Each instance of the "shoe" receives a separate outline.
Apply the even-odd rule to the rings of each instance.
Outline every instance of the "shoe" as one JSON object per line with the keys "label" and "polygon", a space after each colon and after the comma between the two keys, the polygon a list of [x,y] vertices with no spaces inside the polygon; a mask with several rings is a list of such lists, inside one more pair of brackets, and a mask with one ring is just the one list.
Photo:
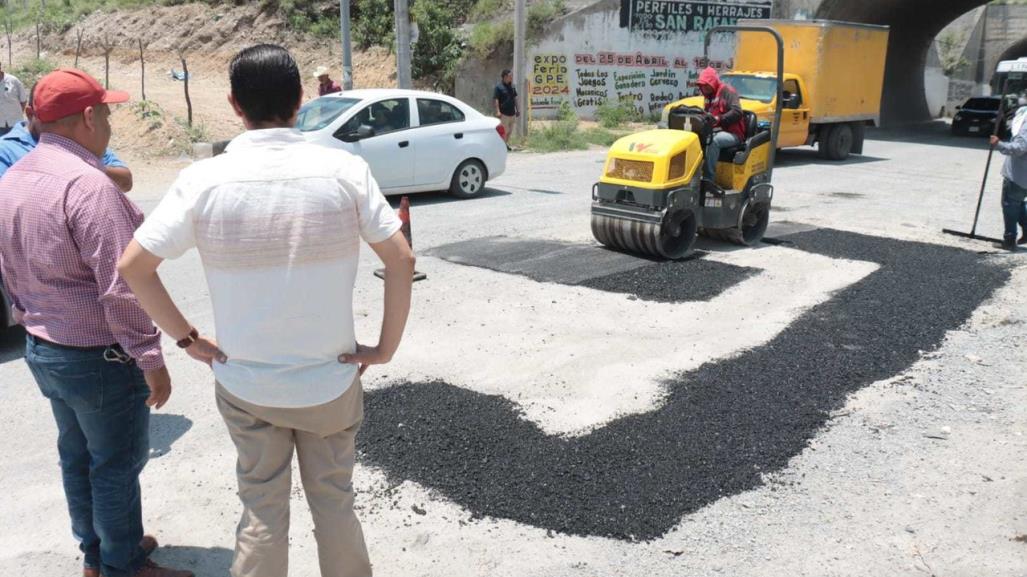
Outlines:
{"label": "shoe", "polygon": [[158,542],[154,536],[150,535],[144,535],[140,542],[140,546],[144,551],[148,558],[159,546]]}
{"label": "shoe", "polygon": [[180,570],[162,567],[147,558],[142,567],[135,573],[134,577],[195,577],[193,572],[185,570]]}
{"label": "shoe", "polygon": [[1000,246],[1003,249],[1012,252],[1018,252],[1018,247],[1015,238],[1004,239]]}
{"label": "shoe", "polygon": [[[157,549],[159,545],[155,537],[145,534],[140,542],[140,546],[144,551],[147,557],[148,557]],[[83,577],[101,577],[100,569],[96,568],[87,568],[89,567],[83,569]]]}
{"label": "shoe", "polygon": [[1022,245],[1027,244],[1027,233],[1024,233],[1019,239],[1017,242],[1018,245]]}
{"label": "shoe", "polygon": [[725,192],[721,187],[714,182],[706,179],[702,179],[701,184],[701,192],[704,194],[708,194],[717,197],[722,197]]}

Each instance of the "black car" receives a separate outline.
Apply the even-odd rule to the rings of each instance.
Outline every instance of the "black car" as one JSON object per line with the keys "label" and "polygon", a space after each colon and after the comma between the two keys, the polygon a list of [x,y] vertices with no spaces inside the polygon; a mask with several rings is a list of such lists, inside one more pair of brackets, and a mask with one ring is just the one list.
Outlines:
{"label": "black car", "polygon": [[1001,101],[1001,97],[974,97],[969,99],[961,106],[957,106],[957,112],[953,118],[951,129],[953,135],[973,135],[988,136],[994,133],[995,123],[999,112]]}

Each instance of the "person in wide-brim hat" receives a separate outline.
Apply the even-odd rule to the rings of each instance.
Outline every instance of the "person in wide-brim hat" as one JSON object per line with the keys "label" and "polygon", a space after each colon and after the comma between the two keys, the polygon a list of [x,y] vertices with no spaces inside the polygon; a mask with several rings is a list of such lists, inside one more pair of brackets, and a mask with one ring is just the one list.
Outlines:
{"label": "person in wide-brim hat", "polygon": [[332,80],[329,76],[329,69],[324,66],[318,66],[312,75],[319,81],[318,92],[319,96],[323,96],[327,94],[341,92],[342,88],[338,82]]}

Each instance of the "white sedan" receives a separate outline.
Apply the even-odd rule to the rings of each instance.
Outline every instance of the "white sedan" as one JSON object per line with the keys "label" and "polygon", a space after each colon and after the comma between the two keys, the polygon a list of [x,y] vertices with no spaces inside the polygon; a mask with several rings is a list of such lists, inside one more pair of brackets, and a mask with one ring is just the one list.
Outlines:
{"label": "white sedan", "polygon": [[390,194],[446,190],[459,198],[470,198],[479,194],[489,179],[497,177],[505,170],[507,151],[498,119],[486,116],[457,99],[437,93],[395,89],[362,89],[327,95],[308,102],[300,109],[297,126],[309,141],[343,149],[360,156],[367,162],[383,193]]}

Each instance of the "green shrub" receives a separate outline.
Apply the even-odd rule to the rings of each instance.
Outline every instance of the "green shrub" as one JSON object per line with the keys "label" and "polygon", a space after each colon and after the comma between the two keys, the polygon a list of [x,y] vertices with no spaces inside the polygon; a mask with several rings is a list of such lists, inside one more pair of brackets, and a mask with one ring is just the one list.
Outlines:
{"label": "green shrub", "polygon": [[512,4],[510,0],[478,0],[471,9],[469,14],[468,21],[475,22],[489,20],[502,13],[508,12]]}
{"label": "green shrub", "polygon": [[622,126],[628,122],[637,121],[641,120],[636,108],[630,103],[613,100],[607,100],[596,108],[595,115],[601,126],[608,129],[617,128]]}
{"label": "green shrub", "polygon": [[393,3],[389,0],[356,0],[351,12],[353,38],[357,46],[363,50],[375,45],[382,46],[392,50],[395,42]]}
{"label": "green shrub", "polygon": [[562,101],[557,112],[557,119],[566,122],[573,122],[576,126],[579,120],[577,115],[572,106],[566,101]]}
{"label": "green shrub", "polygon": [[523,144],[532,151],[544,153],[572,150],[583,150],[588,148],[588,144],[583,133],[578,131],[576,121],[557,120],[548,125],[531,131]]}
{"label": "green shrub", "polygon": [[429,0],[422,0],[413,6],[411,13],[419,29],[419,38],[413,48],[412,63],[412,76],[416,79],[435,77],[436,90],[451,91],[455,82],[456,68],[462,54],[462,42],[457,30],[453,25],[454,18],[451,9],[442,3]]}
{"label": "green shrub", "polygon": [[204,124],[195,121],[192,126],[189,126],[186,120],[181,118],[176,118],[176,120],[184,131],[190,143],[209,142],[210,139]]}
{"label": "green shrub", "polygon": [[486,59],[496,53],[512,53],[514,32],[512,19],[507,18],[496,22],[480,22],[472,28],[468,44],[471,51],[481,59]]}
{"label": "green shrub", "polygon": [[546,26],[551,22],[565,13],[565,7],[564,0],[542,0],[529,6],[528,5],[526,18],[527,22],[527,37],[532,39],[541,37]]}
{"label": "green shrub", "polygon": [[33,59],[17,66],[11,71],[24,85],[29,91],[37,80],[57,68],[57,64],[45,59]]}
{"label": "green shrub", "polygon": [[162,128],[165,124],[165,112],[159,104],[151,100],[137,100],[131,102],[130,109],[136,116],[140,120],[145,122],[148,131],[153,131]]}

